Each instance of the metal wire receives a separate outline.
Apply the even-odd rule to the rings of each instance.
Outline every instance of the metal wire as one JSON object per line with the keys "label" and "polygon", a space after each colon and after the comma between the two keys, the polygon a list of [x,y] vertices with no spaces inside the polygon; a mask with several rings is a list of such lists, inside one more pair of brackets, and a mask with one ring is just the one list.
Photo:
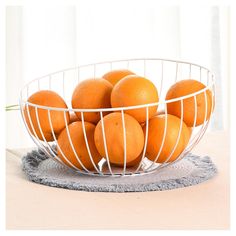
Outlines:
{"label": "metal wire", "polygon": [[145,125],[146,127],[145,138],[143,151],[141,160],[136,170],[135,169],[135,173],[136,173],[140,170],[143,160],[145,157],[146,151],[148,140],[149,123],[149,110],[147,106],[146,109],[146,125]]}
{"label": "metal wire", "polygon": [[[213,110],[215,95],[215,84],[214,75],[205,67],[192,63],[181,61],[177,61],[169,59],[153,58],[140,58],[136,59],[132,59],[109,61],[102,62],[84,65],[55,72],[42,77],[37,78],[31,81],[22,88],[19,101],[22,118],[27,131],[33,141],[47,156],[52,158],[65,166],[71,168],[80,173],[97,176],[111,176],[115,177],[128,176],[133,176],[151,173],[169,165],[172,165],[186,156],[199,142],[208,128]],[[151,74],[149,63],[161,63],[159,90],[160,101],[154,103],[125,107],[112,108],[90,109],[82,109],[62,108],[46,106],[31,103],[27,100],[35,90],[31,89],[36,87],[39,91],[41,88],[41,82],[47,82],[49,90],[54,89],[53,85],[60,83],[61,79],[62,89],[62,97],[66,100],[71,99],[66,92],[66,87],[67,83],[76,84],[80,81],[82,75],[81,70],[85,68],[91,70],[91,77],[98,77],[97,68],[99,72],[101,67],[108,64],[112,71],[114,63],[126,63],[126,68],[135,71],[132,67],[136,61],[140,61],[142,72],[146,78],[146,74]],[[127,133],[125,121],[125,111],[142,108],[146,110],[146,127],[144,137],[144,146],[141,154],[139,163],[135,168],[131,169],[127,166]],[[112,169],[113,165],[110,161],[106,137],[106,131],[104,119],[104,112],[120,112],[121,116],[123,136],[123,147],[124,151],[123,162],[123,167],[118,171]],[[188,65],[189,71],[189,78],[193,79],[197,79],[201,82],[206,75],[206,87],[200,91],[177,98],[166,100],[162,99],[161,95],[165,92],[164,88],[172,86],[170,81],[166,79],[168,74],[167,70],[173,70],[174,78],[175,82],[187,78],[182,78],[179,69],[184,65]],[[86,126],[84,116],[84,112],[99,112],[100,114],[102,132],[105,156],[104,157],[108,170],[99,167],[104,161],[104,159],[97,165],[94,161],[90,148],[89,142],[86,131]],[[160,105],[164,106],[165,122],[162,141],[155,160],[143,163],[146,158],[146,152],[148,145],[148,135],[150,131],[149,112],[149,108]],[[81,122],[85,144],[89,158],[95,170],[90,170],[82,163],[74,146],[67,120],[67,113],[71,111],[76,112],[80,112],[81,116]],[[180,102],[181,106],[180,124],[177,136],[174,144],[169,154],[161,164],[158,159],[159,159],[164,147],[165,140],[168,132],[167,103]],[[178,146],[181,136],[184,120],[184,104],[185,99],[193,99],[194,109],[194,113],[191,137],[186,147],[178,157],[174,161],[170,161]],[[65,130],[69,144],[77,161],[81,168],[79,168],[71,162],[71,161],[63,152],[58,142],[57,134],[55,134],[51,113],[56,111],[63,113],[65,124]],[[39,118],[39,109],[47,114],[52,136],[52,141],[47,141],[46,137]],[[200,126],[196,126],[198,117],[197,96],[199,96],[204,93],[205,107],[204,121]],[[198,78],[192,78],[192,66],[199,68],[199,74]],[[212,102],[210,111],[208,102],[209,96],[206,92],[211,91],[211,98]],[[35,113],[36,121],[32,121],[32,111]],[[71,71],[75,72],[75,76],[68,76]],[[63,159],[59,158],[57,151],[59,151]],[[175,67],[167,66],[174,63]],[[155,82],[155,78],[152,80]],[[57,148],[56,152],[55,145]]]}
{"label": "metal wire", "polygon": [[178,78],[178,67],[179,65],[177,61],[176,64],[176,69],[175,78],[175,82],[177,82]]}
{"label": "metal wire", "polygon": [[51,130],[53,136],[53,140],[55,141],[57,149],[59,149],[60,152],[63,157],[70,167],[78,171],[80,171],[80,169],[79,169],[70,162],[70,160],[68,160],[66,156],[62,150],[61,149],[60,145],[58,144],[56,136],[54,131],[52,122],[51,117],[51,112],[52,111],[48,110],[48,114],[49,122]]}
{"label": "metal wire", "polygon": [[113,175],[113,173],[111,167],[109,158],[108,153],[106,139],[106,137],[104,125],[103,115],[101,111],[100,113],[101,121],[102,130],[103,140],[105,152],[105,155],[109,170],[111,175]]}
{"label": "metal wire", "polygon": [[126,167],[127,156],[125,155],[127,155],[127,151],[126,142],[127,144],[126,137],[126,129],[125,125],[124,112],[125,111],[121,110],[122,120],[123,135],[124,149],[124,164],[123,175],[125,175]]}
{"label": "metal wire", "polygon": [[94,162],[93,157],[92,157],[88,141],[86,133],[84,118],[84,115],[82,111],[81,113],[81,117],[82,125],[83,133],[85,141],[86,146],[89,156],[90,160],[93,165],[93,166],[98,173],[102,175],[103,173],[100,171],[99,170]]}
{"label": "metal wire", "polygon": [[152,169],[152,168],[157,161],[158,163],[158,159],[163,149],[165,140],[166,138],[168,124],[167,113],[167,107],[165,107],[165,119],[164,134],[162,140],[162,142],[158,153],[154,161],[153,162],[146,170],[147,171],[151,169]]}
{"label": "metal wire", "polygon": [[[46,146],[47,148],[48,151],[49,149],[51,156],[52,154],[55,158],[54,154],[55,155],[54,151],[53,150],[47,141],[42,130],[39,118],[38,112],[38,108],[36,106],[35,110],[36,116],[37,125],[39,128],[39,130],[44,142],[43,141],[43,146]],[[56,159],[61,162],[61,160],[57,157]]]}
{"label": "metal wire", "polygon": [[[24,112],[25,108],[26,110],[27,108],[26,109],[27,105],[23,106],[25,105],[20,101],[20,107],[22,119],[27,131],[30,136],[32,140],[36,145],[37,146],[42,150],[44,150],[44,149],[43,145],[42,147],[39,141],[39,139],[32,135],[32,134],[29,128],[27,123],[26,122],[26,118]],[[47,152],[47,149],[45,152],[47,156],[49,156]],[[27,113],[28,115],[28,110]],[[30,125],[31,127],[31,124]]]}
{"label": "metal wire", "polygon": [[[27,104],[26,106],[27,115],[29,122],[29,124],[26,123],[26,120],[24,120],[24,122],[26,126],[28,129],[27,130],[30,135],[36,143],[37,146],[46,153],[46,155],[50,157],[51,156],[47,149],[45,147],[41,141],[40,143],[40,138],[38,136],[35,130],[35,128],[33,124],[29,110],[29,106]],[[33,132],[33,136],[32,134],[29,127],[28,126],[28,125],[30,126]],[[24,118],[22,119],[25,119],[24,113],[23,111],[23,116]],[[33,137],[34,134],[34,139]]]}
{"label": "metal wire", "polygon": [[189,67],[189,79],[191,79],[191,75],[192,65],[190,62]]}
{"label": "metal wire", "polygon": [[128,110],[130,110],[142,108],[157,106],[175,102],[180,101],[183,99],[191,98],[192,96],[200,94],[205,91],[210,89],[209,88],[208,86],[196,92],[195,93],[186,95],[179,98],[176,98],[153,103],[138,105],[133,106],[112,108],[90,109],[84,109],[66,108],[62,108],[46,106],[34,104],[30,102],[26,101],[21,101],[33,107],[37,107],[42,109],[49,110],[47,109],[58,111],[85,112],[108,112],[121,111],[121,109],[125,111]]}
{"label": "metal wire", "polygon": [[181,100],[181,112],[180,125],[177,138],[174,146],[171,152],[167,158],[166,159],[164,163],[168,163],[168,162],[174,153],[179,143],[182,131],[183,121],[183,100]]}
{"label": "metal wire", "polygon": [[164,70],[164,63],[165,62],[161,61],[161,81],[160,88],[159,97],[162,98],[161,94],[162,96],[162,89],[163,91],[162,87],[163,89],[163,84]]}

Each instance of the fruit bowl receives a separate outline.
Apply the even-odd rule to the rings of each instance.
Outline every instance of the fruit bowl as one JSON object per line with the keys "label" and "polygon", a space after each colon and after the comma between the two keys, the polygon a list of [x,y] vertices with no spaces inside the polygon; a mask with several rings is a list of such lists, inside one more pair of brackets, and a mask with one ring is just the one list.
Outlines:
{"label": "fruit bowl", "polygon": [[[131,176],[150,173],[175,163],[186,156],[202,138],[209,125],[215,102],[214,76],[210,70],[202,66],[192,63],[167,59],[149,58],[139,58],[102,62],[75,67],[49,74],[31,81],[22,88],[20,95],[20,105],[23,121],[30,136],[36,145],[40,149],[49,157],[69,168],[79,173],[97,176]],[[94,108],[71,108],[71,99],[74,89],[79,82],[89,78],[100,78],[108,71],[112,71],[120,68],[133,71],[140,76],[147,78],[154,84],[158,91],[159,101],[138,105],[118,107]],[[128,161],[128,153],[131,148],[134,152],[138,147],[138,138],[136,134],[129,138],[128,113],[133,111],[142,111],[145,115],[145,121],[138,123],[143,131],[143,143],[141,152],[132,166]],[[49,91],[51,90],[60,95],[67,107],[59,106],[48,106],[42,105],[29,99],[32,95],[40,91]],[[123,158],[122,164],[118,165],[111,161],[109,145],[117,145],[118,139],[118,131],[122,137],[122,143],[120,147]],[[98,160],[94,153],[97,146],[92,146],[90,142],[94,142],[98,125],[100,130],[100,146],[102,145],[103,153]],[[106,129],[108,115],[121,117],[119,129]],[[99,118],[99,122],[90,126],[86,122],[85,115],[94,113]],[[77,149],[82,149],[82,144],[75,145],[74,140],[78,135],[75,131],[76,129],[81,131],[84,151],[78,153]],[[59,122],[59,116],[54,114],[59,114],[63,124],[63,131],[57,132],[55,123]],[[85,151],[91,167],[87,169],[83,155]],[[183,132],[190,134],[187,140],[182,139]],[[50,129],[49,133],[43,132],[47,122]],[[67,154],[69,149],[74,156],[73,162]],[[194,83],[203,85],[194,92]],[[151,108],[156,110],[156,115],[151,117]],[[95,133],[91,138],[90,130],[95,128]],[[84,96],[94,96],[88,90]],[[72,117],[79,113],[80,120]],[[177,96],[178,91],[183,91],[182,96]],[[186,80],[190,81],[189,85],[184,85]],[[67,137],[67,143],[60,137]],[[171,86],[175,85],[174,92]],[[156,142],[159,145],[157,149]],[[74,161],[78,162],[77,166]]]}

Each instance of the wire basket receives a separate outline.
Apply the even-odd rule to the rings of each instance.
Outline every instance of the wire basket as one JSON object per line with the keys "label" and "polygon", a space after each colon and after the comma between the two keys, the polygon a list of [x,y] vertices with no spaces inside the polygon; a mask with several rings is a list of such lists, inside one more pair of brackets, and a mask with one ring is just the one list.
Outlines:
{"label": "wire basket", "polygon": [[[118,60],[85,65],[56,72],[44,76],[31,81],[22,88],[20,95],[20,105],[22,117],[26,128],[30,136],[34,142],[48,157],[52,158],[67,167],[84,174],[99,176],[131,176],[149,173],[159,170],[164,167],[175,163],[186,156],[202,138],[209,124],[213,109],[213,104],[211,107],[210,116],[207,120],[207,90],[211,91],[211,98],[214,105],[215,89],[214,76],[210,70],[202,66],[192,63],[165,59],[151,58]],[[137,74],[145,77],[149,79],[154,83],[158,90],[159,96],[159,102],[156,103],[127,107],[96,109],[81,109],[48,107],[30,103],[26,100],[34,93],[40,90],[52,90],[60,94],[66,102],[69,107],[71,103],[71,96],[75,87],[81,80],[100,77],[108,71],[121,68],[132,70]],[[161,150],[163,146],[166,133],[164,133],[161,147],[159,153],[153,161],[146,158],[145,155],[148,142],[148,112],[150,107],[158,106],[158,110],[167,116],[167,104],[173,102],[181,102],[181,119],[179,131],[176,143],[171,153],[173,153],[179,141],[183,119],[183,101],[188,98],[193,98],[195,106],[194,111],[195,116],[190,139],[186,147],[178,157],[172,162],[168,161],[171,155],[162,163],[157,163]],[[115,166],[109,162],[109,154],[106,145],[106,135],[103,121],[105,112],[120,112],[122,117],[123,134],[125,134],[124,114],[126,110],[138,109],[136,108],[142,108],[146,110],[146,126],[144,146],[139,163],[133,167],[126,167],[126,135],[124,135],[124,165],[120,167]],[[67,162],[67,166],[57,155],[57,150],[61,148],[57,144],[57,137],[52,128],[51,115],[51,111],[60,111],[64,113],[64,117],[66,120],[66,113],[71,112],[80,112],[85,141],[90,160],[94,166],[94,170],[90,170],[85,167],[76,153],[71,140],[67,122],[65,128],[67,132],[71,146],[78,161],[82,168],[78,168],[72,164],[62,152],[64,158]],[[104,143],[105,155],[97,165],[95,163],[91,154],[85,127],[84,112],[98,112],[101,119]],[[165,95],[170,86],[176,82],[187,78],[192,78],[206,84],[205,88],[194,93],[181,97],[169,100],[165,100]],[[47,141],[42,131],[38,116],[38,109],[47,110],[48,117],[50,124],[54,141],[49,142]],[[206,104],[204,121],[201,125],[196,126],[197,107],[196,96],[203,93],[204,95]],[[42,137],[40,140],[35,131],[30,117],[31,132],[27,124],[24,109],[29,113],[29,107],[35,107],[36,116]],[[165,132],[168,125],[167,119],[165,119]]]}

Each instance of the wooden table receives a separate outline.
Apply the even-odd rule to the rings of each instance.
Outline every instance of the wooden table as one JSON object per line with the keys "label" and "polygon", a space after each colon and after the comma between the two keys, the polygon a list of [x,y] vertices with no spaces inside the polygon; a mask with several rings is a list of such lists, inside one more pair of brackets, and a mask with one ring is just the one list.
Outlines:
{"label": "wooden table", "polygon": [[229,134],[225,132],[213,132],[207,133],[198,145],[193,151],[195,154],[211,156],[218,168],[219,174],[209,181],[191,187],[159,192],[131,193],[95,193],[75,191],[49,187],[33,183],[27,180],[21,169],[21,157],[27,150],[6,150],[6,228],[9,229],[229,229],[230,215],[229,193],[230,189],[229,182]]}

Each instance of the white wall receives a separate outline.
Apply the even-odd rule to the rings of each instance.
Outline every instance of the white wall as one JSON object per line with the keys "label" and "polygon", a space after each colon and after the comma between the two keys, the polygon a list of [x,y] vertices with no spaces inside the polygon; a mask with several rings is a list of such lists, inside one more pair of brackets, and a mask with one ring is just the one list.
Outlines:
{"label": "white wall", "polygon": [[[14,104],[18,103],[19,90],[22,86],[23,80],[23,76],[22,47],[22,7],[7,7],[6,10],[6,58],[6,104]],[[21,116],[19,111],[11,111],[6,113],[6,146],[11,148],[15,147],[19,147],[27,145],[32,145],[30,139],[25,131],[21,120]]]}
{"label": "white wall", "polygon": [[77,9],[77,53],[79,62],[82,63],[92,61],[101,61],[109,59],[144,57],[156,57],[179,58],[179,27],[178,23],[179,15],[179,9],[177,6],[169,7],[157,7],[154,1],[135,1],[135,5],[133,1],[92,1],[82,1]]}

